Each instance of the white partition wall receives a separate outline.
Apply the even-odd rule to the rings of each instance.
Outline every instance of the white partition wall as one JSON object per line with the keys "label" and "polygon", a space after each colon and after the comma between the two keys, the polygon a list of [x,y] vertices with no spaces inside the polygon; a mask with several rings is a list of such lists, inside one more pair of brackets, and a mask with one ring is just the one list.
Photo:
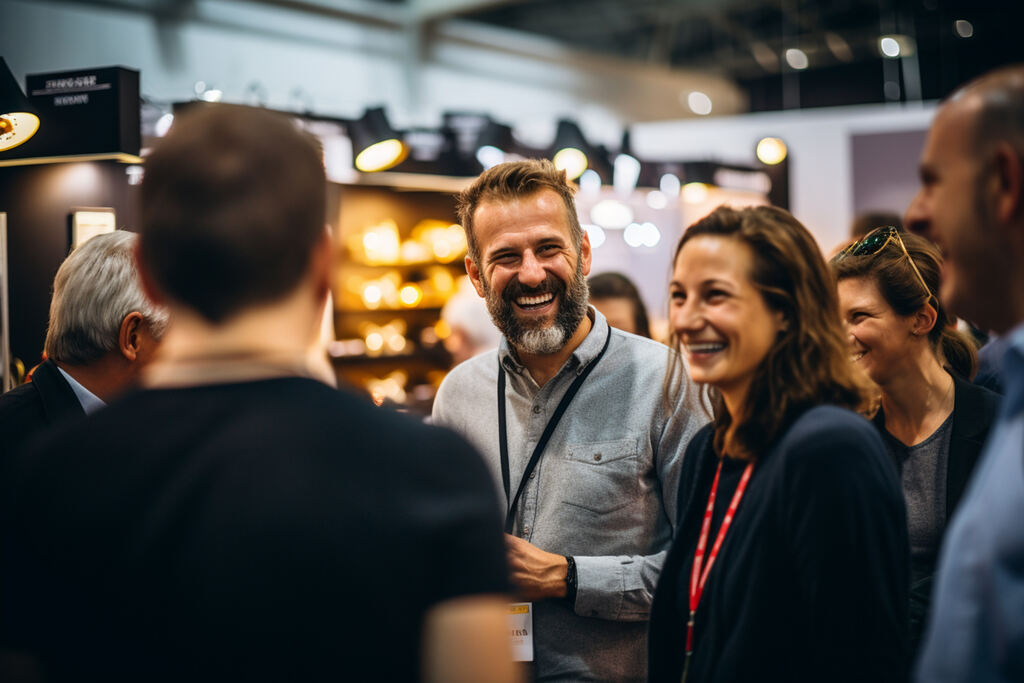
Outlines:
{"label": "white partition wall", "polygon": [[[755,164],[755,145],[763,136],[781,137],[788,144],[790,164],[790,208],[794,215],[811,229],[826,253],[845,239],[855,214],[864,208],[856,206],[854,155],[855,138],[859,136],[901,132],[918,132],[922,137],[934,114],[935,102],[904,105],[874,105],[774,112],[693,120],[649,123],[634,126],[632,139],[635,152],[643,158],[706,159],[728,163]],[[878,173],[893,172],[892,178],[873,177],[874,183],[896,182],[906,187],[906,167],[916,167],[920,149],[901,145],[881,149],[879,153],[889,154],[893,164],[877,158],[874,165]]]}

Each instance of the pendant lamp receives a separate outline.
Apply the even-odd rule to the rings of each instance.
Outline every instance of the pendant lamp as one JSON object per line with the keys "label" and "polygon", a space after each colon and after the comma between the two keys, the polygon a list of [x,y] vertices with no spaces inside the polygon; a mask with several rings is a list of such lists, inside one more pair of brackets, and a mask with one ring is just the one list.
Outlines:
{"label": "pendant lamp", "polygon": [[555,151],[552,160],[557,169],[565,171],[568,180],[575,180],[587,169],[589,164],[586,151],[590,148],[578,125],[572,121],[561,119],[558,123],[554,147]]}
{"label": "pendant lamp", "polygon": [[409,148],[388,122],[382,107],[367,109],[360,119],[349,122],[348,127],[349,136],[352,141],[354,156],[354,164],[357,169],[364,172],[378,172],[394,167],[403,161],[409,153]]}
{"label": "pendant lamp", "polygon": [[16,81],[5,60],[0,56],[0,152],[14,148],[30,139],[37,131],[39,127],[38,113],[22,92]]}

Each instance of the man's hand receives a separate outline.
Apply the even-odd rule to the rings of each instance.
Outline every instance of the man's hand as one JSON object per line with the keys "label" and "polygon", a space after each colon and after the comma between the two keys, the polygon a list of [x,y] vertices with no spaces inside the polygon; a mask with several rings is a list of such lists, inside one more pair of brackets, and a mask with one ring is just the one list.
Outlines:
{"label": "man's hand", "polygon": [[520,538],[506,534],[507,555],[509,563],[510,577],[519,597],[527,602],[548,598],[558,598],[565,597],[567,592],[566,581],[568,562],[564,556],[544,551]]}

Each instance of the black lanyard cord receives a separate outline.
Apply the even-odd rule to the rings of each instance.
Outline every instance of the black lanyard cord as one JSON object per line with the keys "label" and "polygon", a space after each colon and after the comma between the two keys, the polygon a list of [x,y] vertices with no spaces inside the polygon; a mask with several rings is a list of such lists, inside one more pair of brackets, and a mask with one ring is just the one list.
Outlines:
{"label": "black lanyard cord", "polygon": [[562,398],[544,430],[523,473],[514,497],[510,498],[510,470],[507,440],[506,407],[506,373],[499,361],[499,374],[497,388],[497,399],[498,407],[500,459],[502,471],[502,481],[508,507],[505,522],[505,533],[511,533],[513,526],[516,507],[531,474],[536,467],[545,448],[560,420],[583,383],[596,366],[605,353],[610,343],[611,329],[609,325],[608,335],[600,353],[579,373]]}

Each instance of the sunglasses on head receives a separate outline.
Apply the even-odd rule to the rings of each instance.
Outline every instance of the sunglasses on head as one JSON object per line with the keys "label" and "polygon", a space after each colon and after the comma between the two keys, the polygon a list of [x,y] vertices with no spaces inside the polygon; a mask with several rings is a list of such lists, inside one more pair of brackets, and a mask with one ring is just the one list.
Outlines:
{"label": "sunglasses on head", "polygon": [[873,256],[879,253],[890,243],[896,243],[911,266],[924,290],[931,300],[933,295],[913,259],[908,252],[897,228],[893,226],[882,226],[871,231],[860,240],[843,249],[830,262],[837,263],[849,257],[858,256]]}

